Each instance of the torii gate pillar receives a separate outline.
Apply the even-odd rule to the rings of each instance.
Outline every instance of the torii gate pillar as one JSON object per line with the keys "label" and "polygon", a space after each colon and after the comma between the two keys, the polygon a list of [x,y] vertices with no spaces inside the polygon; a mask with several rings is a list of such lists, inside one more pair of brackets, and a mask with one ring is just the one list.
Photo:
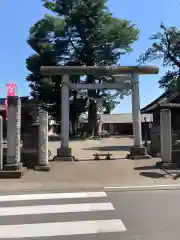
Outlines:
{"label": "torii gate pillar", "polygon": [[71,151],[71,149],[69,146],[69,106],[69,74],[68,76],[67,74],[62,76],[62,80],[61,97],[61,144],[60,148],[57,149],[57,155],[56,159],[59,160],[63,159],[65,161],[72,161],[73,159]]}
{"label": "torii gate pillar", "polygon": [[140,103],[139,84],[139,78],[138,74],[132,74],[132,110],[133,126],[134,144],[131,148],[130,151],[130,155],[129,153],[127,157],[133,159],[149,159],[150,157],[147,153],[147,152],[146,148],[142,145],[142,137],[141,122]]}

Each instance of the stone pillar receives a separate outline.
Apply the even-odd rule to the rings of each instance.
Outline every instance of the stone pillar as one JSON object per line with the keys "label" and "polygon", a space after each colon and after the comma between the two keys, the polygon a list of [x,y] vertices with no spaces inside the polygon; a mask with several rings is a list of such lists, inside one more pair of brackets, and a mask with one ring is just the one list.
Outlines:
{"label": "stone pillar", "polygon": [[140,106],[139,81],[139,77],[137,74],[133,74],[132,77],[132,114],[133,126],[134,144],[130,150],[130,155],[129,153],[128,157],[134,159],[151,158],[147,154],[146,148],[143,146],[142,145],[142,139],[141,120]]}
{"label": "stone pillar", "polygon": [[61,98],[61,146],[57,151],[57,155],[56,159],[63,160],[73,160],[71,153],[71,149],[69,146],[69,106],[69,75],[63,75],[62,78]]}
{"label": "stone pillar", "polygon": [[167,165],[169,166],[172,162],[172,137],[171,120],[171,110],[169,109],[162,109],[160,112],[160,133],[161,151],[161,158],[163,162],[163,165]]}
{"label": "stone pillar", "polygon": [[4,170],[3,169],[3,119],[0,115],[0,171]]}
{"label": "stone pillar", "polygon": [[35,166],[35,170],[42,171],[49,171],[50,169],[49,163],[48,160],[48,113],[42,109],[39,109],[39,124],[38,145],[38,164],[39,165]]}
{"label": "stone pillar", "polygon": [[15,178],[19,178],[23,175],[23,171],[24,169],[21,162],[20,163],[21,157],[21,107],[21,101],[19,97],[15,96],[12,96],[8,97],[8,110],[7,131],[7,161],[5,165],[3,170],[7,172],[2,176],[4,177]]}
{"label": "stone pillar", "polygon": [[138,75],[133,75],[132,84],[132,110],[133,126],[134,142],[134,146],[137,147],[142,147],[142,140],[141,123],[140,105],[139,87],[139,82]]}

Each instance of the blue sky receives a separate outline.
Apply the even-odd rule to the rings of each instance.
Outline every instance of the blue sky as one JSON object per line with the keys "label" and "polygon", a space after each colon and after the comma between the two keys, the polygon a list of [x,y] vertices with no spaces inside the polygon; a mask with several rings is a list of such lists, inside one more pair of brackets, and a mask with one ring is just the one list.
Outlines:
{"label": "blue sky", "polygon": [[[29,88],[25,79],[28,73],[27,72],[25,64],[25,60],[32,52],[26,42],[28,35],[29,28],[47,12],[41,5],[41,0],[0,0],[0,13],[1,31],[0,46],[1,50],[0,67],[0,97],[4,97],[6,94],[6,83],[17,83],[18,96],[27,95],[29,92]],[[168,26],[175,25],[179,27],[178,16],[180,9],[180,2],[176,0],[171,1],[167,0],[153,0],[149,1],[141,0],[109,0],[109,8],[116,16],[123,19],[130,20],[137,25],[140,30],[140,38],[138,42],[133,45],[133,52],[123,57],[121,61],[121,65],[135,65],[137,57],[150,46],[149,36],[158,31],[160,23],[163,22]],[[159,75],[148,76],[144,75],[140,77],[140,98],[142,107],[149,103],[161,94],[163,90],[158,88],[158,80],[163,74],[165,70],[161,66],[161,62],[155,62],[149,64],[155,64],[160,67],[160,71]],[[127,96],[121,103],[114,112],[116,113],[131,112],[131,98]]]}

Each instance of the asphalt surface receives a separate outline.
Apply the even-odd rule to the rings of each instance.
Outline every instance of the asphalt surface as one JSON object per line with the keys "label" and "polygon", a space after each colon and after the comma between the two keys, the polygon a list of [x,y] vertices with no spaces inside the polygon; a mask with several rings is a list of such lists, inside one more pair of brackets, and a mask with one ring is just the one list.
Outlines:
{"label": "asphalt surface", "polygon": [[38,194],[30,193],[18,193],[15,195],[0,195],[0,239],[20,239],[25,240],[29,239],[46,240],[109,240],[128,240],[132,239],[149,240],[175,240],[179,239],[180,233],[180,209],[179,211],[180,190],[162,190],[140,191],[118,191],[114,192],[96,191],[76,191],[56,192],[52,190],[52,192],[42,192]]}
{"label": "asphalt surface", "polygon": [[179,225],[180,219],[180,210],[179,206],[180,194],[180,190],[152,190],[150,191],[137,191],[119,192],[108,194],[114,207],[115,207],[117,216],[121,216],[123,222],[127,229],[127,232],[123,234],[123,237],[118,239],[128,240],[130,239],[153,240],[160,240],[179,239],[180,233],[180,229]]}

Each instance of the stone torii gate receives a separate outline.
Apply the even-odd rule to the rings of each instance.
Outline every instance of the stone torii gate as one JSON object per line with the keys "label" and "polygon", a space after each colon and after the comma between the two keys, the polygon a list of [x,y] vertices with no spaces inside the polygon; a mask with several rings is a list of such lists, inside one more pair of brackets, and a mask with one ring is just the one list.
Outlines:
{"label": "stone torii gate", "polygon": [[[61,104],[61,145],[57,152],[57,159],[64,159],[68,160],[72,159],[71,148],[69,148],[69,89],[107,89],[111,89],[118,90],[122,84],[130,84],[132,91],[132,109],[133,123],[134,145],[130,150],[129,158],[148,158],[145,147],[142,146],[141,120],[140,109],[139,86],[139,75],[144,74],[158,74],[159,70],[156,66],[127,66],[109,67],[87,66],[41,66],[41,72],[43,76],[53,76],[62,75]],[[83,75],[106,76],[114,76],[118,81],[107,83],[91,84],[81,83],[73,84],[75,83],[70,83],[69,78],[70,75]]]}

